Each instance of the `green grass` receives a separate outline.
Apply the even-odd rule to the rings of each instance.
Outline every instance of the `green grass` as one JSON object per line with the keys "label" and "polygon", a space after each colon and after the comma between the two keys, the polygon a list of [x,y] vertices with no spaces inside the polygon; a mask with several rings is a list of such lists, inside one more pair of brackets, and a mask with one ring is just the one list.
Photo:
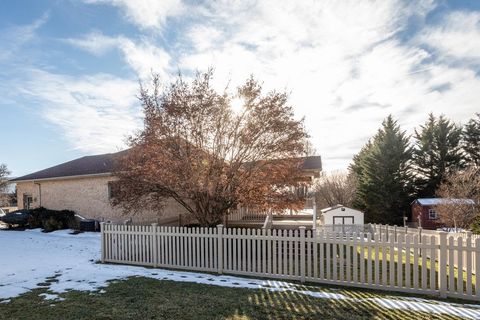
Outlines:
{"label": "green grass", "polygon": [[[383,271],[382,260],[385,259],[387,260],[386,268],[387,267],[386,273],[390,273],[390,261],[393,257],[395,264],[395,268],[397,268],[397,264],[400,258],[401,262],[403,285],[405,285],[406,273],[405,275],[406,264],[410,264],[410,274],[409,278],[411,282],[413,282],[414,270],[414,261],[413,254],[410,254],[410,258],[408,262],[406,260],[406,252],[399,253],[396,249],[393,253],[393,256],[388,248],[379,249],[379,265],[380,275]],[[430,271],[432,268],[432,264],[435,269],[435,281],[438,282],[439,272],[439,262],[426,257],[425,266],[424,266],[421,256],[418,259],[418,276],[420,280],[422,276],[422,269],[426,268],[427,287],[430,282]],[[463,291],[466,292],[467,282],[467,271],[462,270],[460,271],[454,266],[453,274],[455,290],[458,290],[457,285],[457,281],[460,272],[463,282]],[[368,260],[368,251],[365,247],[363,258],[365,266],[365,270],[367,270]],[[372,268],[374,271],[375,249],[371,249],[370,253]],[[475,292],[476,275],[472,273],[472,288]],[[450,266],[446,266],[447,281],[450,281]],[[362,255],[361,250],[358,249],[357,252],[360,258]],[[397,281],[395,276],[395,283],[397,286]]]}
{"label": "green grass", "polygon": [[[165,281],[139,277],[125,280],[113,282],[106,288],[104,293],[94,292],[71,291],[60,295],[65,301],[44,300],[39,294],[48,292],[48,288],[35,289],[0,305],[0,319],[347,319],[351,320],[360,319],[460,319],[449,315],[435,315],[407,310],[384,309],[370,299],[384,298],[386,294],[367,290],[347,289],[308,286],[308,290],[315,290],[345,295],[352,300],[341,300],[318,298],[294,292],[277,292],[240,288],[231,288],[202,284]],[[299,290],[306,289],[306,286],[297,286]],[[403,299],[391,295],[392,299]]]}

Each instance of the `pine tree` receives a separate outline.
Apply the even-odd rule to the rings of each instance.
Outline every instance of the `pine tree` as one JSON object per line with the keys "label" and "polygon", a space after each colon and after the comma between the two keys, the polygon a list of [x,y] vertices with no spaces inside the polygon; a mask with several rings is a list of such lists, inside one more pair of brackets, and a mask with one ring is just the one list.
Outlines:
{"label": "pine tree", "polygon": [[357,192],[355,205],[365,211],[367,222],[402,224],[402,218],[408,214],[411,197],[411,174],[410,165],[412,150],[409,144],[409,138],[392,117],[388,116],[383,122],[382,126],[372,140],[354,158],[354,162],[350,167],[351,173],[357,177]]}
{"label": "pine tree", "polygon": [[431,113],[428,120],[419,130],[415,130],[415,144],[413,156],[415,171],[415,182],[418,197],[434,197],[438,187],[444,180],[446,175],[463,166],[463,157],[460,143],[461,139],[462,129],[441,115],[438,119]]}
{"label": "pine tree", "polygon": [[465,153],[465,157],[467,162],[467,166],[470,165],[480,166],[480,113],[477,113],[475,118],[470,119],[468,123],[465,126],[463,132],[463,148]]}

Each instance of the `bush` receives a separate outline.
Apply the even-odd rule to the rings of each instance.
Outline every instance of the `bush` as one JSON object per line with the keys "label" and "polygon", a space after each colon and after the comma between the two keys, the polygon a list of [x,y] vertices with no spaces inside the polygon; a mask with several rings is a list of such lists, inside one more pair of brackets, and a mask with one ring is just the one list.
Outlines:
{"label": "bush", "polygon": [[477,216],[474,220],[472,224],[471,225],[471,231],[475,234],[480,234],[480,216]]}
{"label": "bush", "polygon": [[41,207],[36,209],[26,210],[18,210],[1,217],[0,220],[10,225],[17,225],[22,227],[28,225],[29,228],[41,228],[48,232],[63,229],[78,229],[79,225],[74,212],[69,210],[52,210]]}
{"label": "bush", "polygon": [[73,225],[75,221],[75,212],[68,210],[51,210],[41,207],[31,210],[30,211],[30,216],[28,220],[28,224],[30,228],[43,228],[46,232],[62,229],[66,229]]}

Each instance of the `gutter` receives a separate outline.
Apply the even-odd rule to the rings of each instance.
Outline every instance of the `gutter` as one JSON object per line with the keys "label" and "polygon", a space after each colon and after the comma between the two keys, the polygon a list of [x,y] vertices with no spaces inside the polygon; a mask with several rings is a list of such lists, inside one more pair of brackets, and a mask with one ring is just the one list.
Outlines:
{"label": "gutter", "polygon": [[49,178],[33,179],[12,180],[9,181],[13,183],[24,182],[32,182],[36,183],[36,181],[52,181],[59,180],[72,179],[76,179],[93,177],[97,177],[110,176],[114,174],[110,172],[106,172],[108,173],[90,174],[79,175],[65,176],[53,177]]}

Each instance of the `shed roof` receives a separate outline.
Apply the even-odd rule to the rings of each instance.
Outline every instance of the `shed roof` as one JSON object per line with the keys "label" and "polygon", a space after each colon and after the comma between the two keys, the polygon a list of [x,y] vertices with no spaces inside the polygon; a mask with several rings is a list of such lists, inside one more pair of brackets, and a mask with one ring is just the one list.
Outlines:
{"label": "shed roof", "polygon": [[471,199],[467,199],[447,198],[419,198],[414,201],[414,202],[418,202],[420,205],[425,206],[432,206],[444,204],[467,204],[474,205],[475,201]]}
{"label": "shed roof", "polygon": [[[321,210],[322,214],[327,212],[341,208],[347,208],[347,207],[343,206],[345,205],[338,204],[337,205],[330,207],[322,209]],[[362,212],[360,211],[352,208],[349,208],[347,209],[353,210],[358,212]]]}

